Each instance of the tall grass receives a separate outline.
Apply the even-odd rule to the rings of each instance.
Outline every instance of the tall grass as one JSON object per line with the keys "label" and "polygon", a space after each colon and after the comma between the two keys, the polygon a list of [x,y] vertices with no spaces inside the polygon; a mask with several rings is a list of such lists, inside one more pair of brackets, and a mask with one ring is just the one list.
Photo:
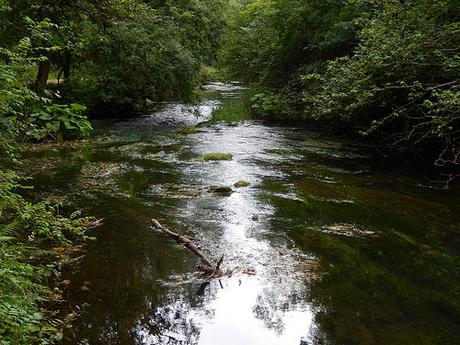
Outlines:
{"label": "tall grass", "polygon": [[226,100],[213,111],[212,116],[209,123],[213,124],[218,123],[237,123],[242,122],[246,120],[250,120],[252,118],[250,108],[243,98],[238,98],[236,99],[232,99]]}

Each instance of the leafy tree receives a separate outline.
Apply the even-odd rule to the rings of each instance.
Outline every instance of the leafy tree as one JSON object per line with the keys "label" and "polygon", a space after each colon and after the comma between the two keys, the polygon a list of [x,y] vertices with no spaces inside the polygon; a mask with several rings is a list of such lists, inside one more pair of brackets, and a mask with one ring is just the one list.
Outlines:
{"label": "leafy tree", "polygon": [[458,4],[451,0],[430,1],[426,0],[399,1],[395,0],[374,1],[370,0],[334,0],[322,1],[249,0],[241,2],[233,2],[224,46],[221,53],[221,61],[231,76],[257,83],[263,90],[253,97],[253,108],[256,114],[272,119],[297,121],[317,124],[352,135],[362,135],[373,140],[378,147],[430,159],[438,165],[458,165],[460,161],[459,140],[459,36]]}
{"label": "leafy tree", "polygon": [[346,129],[356,130],[367,136],[376,136],[382,139],[381,143],[395,150],[410,151],[425,156],[438,158],[438,164],[450,163],[459,164],[458,140],[460,131],[459,112],[460,100],[459,81],[460,61],[458,53],[460,26],[453,16],[454,3],[450,1],[411,1],[399,2],[387,0],[376,3],[369,1],[356,1],[365,11],[356,22],[362,27],[359,34],[360,44],[351,55],[331,61],[323,73],[305,75],[305,79],[310,85],[305,94],[308,112],[305,117],[328,122]]}
{"label": "leafy tree", "polygon": [[226,42],[222,49],[221,58],[223,66],[228,68],[231,74],[248,81],[259,82],[271,87],[279,87],[298,75],[302,71],[319,64],[327,59],[345,54],[353,48],[356,29],[352,19],[356,16],[356,7],[341,0],[320,1],[316,0],[305,1],[297,0],[292,1],[278,0],[255,0],[240,2],[234,1],[231,6]]}
{"label": "leafy tree", "polygon": [[0,43],[7,49],[14,47],[20,39],[30,36],[26,20],[38,23],[49,23],[46,33],[40,40],[32,40],[32,44],[43,49],[36,52],[36,57],[42,58],[36,64],[35,92],[43,96],[50,74],[60,79],[63,75],[65,82],[58,87],[68,103],[82,102],[100,113],[129,112],[143,107],[148,99],[155,102],[170,99],[190,99],[202,64],[212,64],[221,40],[223,1],[205,0],[181,1],[99,0],[95,1],[83,0],[74,1],[2,0],[4,9],[0,14],[4,29],[0,36]]}
{"label": "leafy tree", "polygon": [[48,20],[38,23],[28,20],[30,35],[20,40],[18,44],[11,49],[0,48],[0,86],[2,90],[0,97],[0,135],[8,136],[22,140],[33,139],[39,140],[50,137],[59,138],[76,138],[88,136],[91,130],[91,125],[83,115],[84,107],[76,104],[68,105],[62,105],[52,104],[52,94],[40,95],[29,87],[27,75],[37,64],[42,62],[48,58],[42,56],[36,57],[40,52],[53,50],[40,47],[33,43],[43,37],[47,37],[50,24]]}

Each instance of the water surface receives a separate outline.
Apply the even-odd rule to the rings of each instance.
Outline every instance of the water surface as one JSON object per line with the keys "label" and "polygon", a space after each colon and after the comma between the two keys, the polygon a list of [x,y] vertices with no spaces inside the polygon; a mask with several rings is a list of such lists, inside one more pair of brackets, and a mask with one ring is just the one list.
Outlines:
{"label": "water surface", "polygon": [[[237,85],[212,84],[205,88],[209,95],[200,105],[165,104],[162,110],[134,120],[98,122],[94,137],[78,144],[35,148],[30,152],[29,165],[40,197],[63,202],[68,209],[77,209],[104,219],[105,225],[95,231],[98,241],[90,244],[86,256],[74,270],[64,273],[71,283],[66,291],[68,308],[82,311],[81,317],[66,334],[65,344],[238,344],[242,345],[371,344],[454,344],[460,335],[459,242],[460,218],[459,189],[442,190],[421,171],[383,168],[359,145],[298,128],[267,126],[253,120],[236,126],[223,125],[201,126],[195,135],[179,135],[177,130],[205,121],[222,98],[237,97],[241,88]],[[209,282],[195,271],[196,257],[148,225],[153,216],[169,227],[191,237],[214,259],[224,255],[224,266],[234,270],[233,276]],[[207,192],[211,185],[232,185],[239,180],[250,181],[250,187],[236,188],[231,196],[223,197]],[[232,161],[205,162],[200,157],[209,152],[232,153]],[[245,270],[256,271],[255,275],[244,274]]]}

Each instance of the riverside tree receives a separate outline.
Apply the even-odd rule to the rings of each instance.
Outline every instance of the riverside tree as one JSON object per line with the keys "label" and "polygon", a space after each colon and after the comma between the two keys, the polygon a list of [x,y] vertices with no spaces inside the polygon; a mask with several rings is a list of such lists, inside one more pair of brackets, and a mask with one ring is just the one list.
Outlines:
{"label": "riverside tree", "polygon": [[381,149],[387,149],[394,153],[409,154],[438,165],[459,166],[459,137],[460,133],[459,112],[460,101],[459,80],[459,23],[457,2],[451,0],[429,1],[423,0],[397,1],[345,0],[317,1],[249,0],[242,2],[234,2],[227,29],[226,42],[221,53],[221,63],[230,75],[255,83],[264,90],[253,97],[253,110],[261,116],[279,120],[294,120],[301,123],[321,125],[333,131],[355,136],[364,136]]}

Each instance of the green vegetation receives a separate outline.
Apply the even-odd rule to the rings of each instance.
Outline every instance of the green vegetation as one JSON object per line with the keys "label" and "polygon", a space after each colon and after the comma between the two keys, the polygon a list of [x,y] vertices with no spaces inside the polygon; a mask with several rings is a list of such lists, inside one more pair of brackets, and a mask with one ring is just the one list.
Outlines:
{"label": "green vegetation", "polygon": [[86,108],[78,103],[66,104],[56,104],[56,99],[50,92],[44,93],[30,86],[31,80],[28,79],[28,72],[43,61],[43,56],[35,56],[38,51],[53,51],[57,47],[47,48],[39,45],[44,43],[39,41],[48,39],[50,23],[46,20],[39,22],[34,22],[28,18],[28,34],[31,36],[22,38],[10,48],[0,48],[0,87],[2,91],[0,95],[0,135],[9,137],[20,141],[50,139],[73,139],[87,137],[92,129],[91,125],[83,114]]}
{"label": "green vegetation", "polygon": [[[212,65],[220,42],[223,23],[223,6],[221,1],[208,0],[180,1],[100,0],[94,1],[82,0],[77,3],[67,0],[58,2],[30,0],[0,0],[0,32],[1,62],[3,67],[8,66],[13,62],[22,68],[22,81],[38,94],[62,103],[80,103],[89,108],[93,114],[115,114],[126,116],[146,107],[149,103],[175,99],[191,99],[194,88],[200,80],[200,72],[203,65]],[[51,77],[59,79],[60,83],[47,84]],[[20,60],[9,51],[21,54]],[[9,95],[14,100],[16,96]]]}
{"label": "green vegetation", "polygon": [[229,153],[208,153],[204,155],[203,155],[202,159],[205,161],[214,161],[231,160],[233,159],[233,155]]}
{"label": "green vegetation", "polygon": [[414,0],[401,2],[389,0],[375,2],[370,0],[346,1],[296,1],[250,0],[242,2],[233,1],[225,44],[221,53],[221,62],[228,75],[261,85],[265,90],[253,97],[253,108],[255,113],[270,119],[289,120],[326,127],[333,131],[366,138],[382,149],[387,149],[394,153],[412,154],[440,165],[456,166],[460,164],[458,151],[460,94],[459,89],[459,20],[455,1],[447,0],[436,1]]}
{"label": "green vegetation", "polygon": [[211,66],[202,66],[199,72],[201,82],[204,83],[216,81],[223,79],[219,69],[215,67]]}
{"label": "green vegetation", "polygon": [[209,122],[213,124],[222,122],[227,123],[237,123],[251,118],[251,111],[241,99],[237,98],[224,101],[224,103],[215,108],[212,113],[212,116]]}
{"label": "green vegetation", "polygon": [[[0,345],[21,344],[50,344],[60,339],[65,322],[49,309],[52,296],[61,293],[52,289],[66,258],[66,248],[88,240],[86,232],[89,219],[62,211],[61,205],[53,205],[32,197],[27,178],[20,177],[27,168],[21,160],[22,145],[89,138],[93,129],[89,118],[127,117],[146,112],[154,104],[171,101],[191,101],[198,95],[197,86],[210,81],[236,79],[251,85],[254,92],[244,92],[240,98],[226,98],[213,112],[209,123],[238,123],[255,117],[323,128],[333,133],[359,137],[382,153],[409,156],[443,167],[452,179],[460,164],[460,20],[456,0],[327,0],[189,0],[0,0]],[[327,234],[313,232],[306,234],[295,231],[292,237],[307,250],[323,253],[322,260],[331,265],[324,290],[337,295],[336,286],[349,295],[355,292],[341,276],[367,269],[372,282],[355,277],[364,293],[389,283],[407,310],[415,303],[404,294],[416,293],[417,284],[407,284],[391,272],[391,265],[384,272],[355,245],[331,240]],[[417,276],[436,277],[428,260],[448,260],[443,265],[452,273],[459,266],[456,259],[438,257],[436,250],[402,232],[391,230],[393,237],[408,243],[400,245],[401,252],[409,252],[405,246],[417,246]],[[165,190],[196,198],[202,191],[170,183]],[[234,159],[231,153],[206,153],[202,161],[223,161]],[[458,308],[438,293],[435,297],[443,302],[442,314],[458,314]],[[233,191],[229,186],[212,186],[208,192],[228,197]],[[290,220],[316,203],[306,197],[296,204],[299,209]],[[119,168],[99,161],[86,174]],[[447,287],[450,278],[441,269],[438,279]],[[180,129],[179,135],[196,134],[197,127]],[[325,205],[309,211],[313,214],[325,214]],[[153,147],[147,154],[155,153],[153,164],[159,164],[159,155]],[[250,186],[249,182],[242,180],[233,185],[237,188]],[[353,272],[337,263],[339,258],[349,266],[354,265]],[[404,277],[412,272],[400,267]],[[374,314],[362,312],[367,320]],[[281,139],[272,145],[284,145]],[[332,247],[335,257],[328,257]],[[179,157],[188,157],[184,150]]]}
{"label": "green vegetation", "polygon": [[66,325],[44,307],[53,297],[52,290],[47,286],[49,282],[53,281],[58,277],[65,255],[50,249],[57,246],[68,247],[77,241],[80,242],[89,239],[85,234],[89,218],[81,218],[78,211],[67,218],[61,215],[58,206],[50,205],[44,202],[33,203],[25,199],[18,193],[24,189],[21,179],[12,171],[0,171],[0,305],[0,344],[30,344],[35,343],[50,344],[62,337],[62,328]]}

